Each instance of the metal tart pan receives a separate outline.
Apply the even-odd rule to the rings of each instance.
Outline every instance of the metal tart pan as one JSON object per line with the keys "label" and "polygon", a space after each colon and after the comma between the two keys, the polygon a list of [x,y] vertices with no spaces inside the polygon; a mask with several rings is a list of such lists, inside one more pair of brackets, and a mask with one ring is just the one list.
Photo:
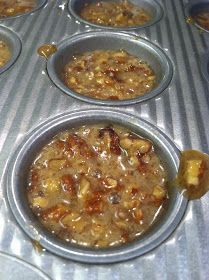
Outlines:
{"label": "metal tart pan", "polygon": [[25,232],[31,239],[36,240],[45,248],[53,253],[66,258],[88,263],[112,263],[127,260],[142,255],[160,245],[175,229],[183,217],[187,204],[187,199],[182,196],[176,189],[170,186],[168,188],[169,199],[164,211],[160,218],[145,234],[128,244],[106,249],[96,249],[77,246],[59,239],[54,236],[50,233],[40,224],[28,205],[26,191],[29,169],[36,155],[45,144],[49,142],[52,137],[61,131],[86,124],[100,123],[115,124],[119,124],[124,126],[138,134],[149,139],[153,142],[156,152],[166,167],[168,175],[168,180],[171,180],[176,174],[179,162],[179,151],[170,139],[156,127],[144,120],[129,114],[125,114],[119,111],[105,108],[103,110],[97,109],[81,110],[62,114],[48,120],[40,125],[28,134],[20,144],[9,161],[6,174],[7,186],[7,194],[10,207],[18,223]]}
{"label": "metal tart pan", "polygon": [[[143,102],[155,97],[166,89],[172,79],[173,73],[173,67],[170,59],[162,49],[151,42],[140,37],[122,32],[102,31],[93,31],[79,34],[66,39],[57,45],[58,50],[47,60],[47,69],[49,76],[56,86],[69,95],[82,101],[99,105],[118,106],[135,104],[141,102]],[[122,49],[133,55],[138,57],[148,63],[154,71],[156,75],[156,85],[150,92],[136,98],[125,100],[106,100],[93,98],[74,92],[65,85],[62,79],[62,72],[64,67],[74,55],[90,51],[99,50],[97,49],[108,50],[115,50]]]}
{"label": "metal tart pan", "polygon": [[163,10],[161,6],[157,1],[151,0],[131,0],[132,3],[141,7],[148,11],[151,16],[151,20],[146,23],[142,25],[138,25],[130,27],[113,27],[96,24],[90,22],[84,19],[80,16],[80,13],[85,4],[91,3],[94,2],[99,2],[96,0],[89,0],[85,1],[79,0],[69,0],[68,4],[68,8],[69,12],[73,15],[75,19],[86,25],[87,25],[99,28],[103,28],[111,30],[133,30],[148,27],[157,23],[162,18],[163,14]]}

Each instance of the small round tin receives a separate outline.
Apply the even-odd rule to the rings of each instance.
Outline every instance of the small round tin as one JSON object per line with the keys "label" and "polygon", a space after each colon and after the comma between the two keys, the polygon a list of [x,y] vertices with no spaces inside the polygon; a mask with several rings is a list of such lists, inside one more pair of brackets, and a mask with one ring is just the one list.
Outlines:
{"label": "small round tin", "polygon": [[157,222],[153,224],[151,228],[140,237],[132,242],[120,246],[104,249],[86,248],[60,240],[54,236],[43,227],[32,212],[28,204],[26,191],[28,178],[28,173],[31,165],[35,157],[42,147],[49,142],[51,138],[61,131],[86,124],[102,123],[113,124],[119,124],[140,135],[151,140],[154,144],[155,150],[166,168],[168,175],[168,180],[171,180],[176,174],[179,162],[179,151],[169,138],[157,128],[148,122],[129,114],[125,114],[115,110],[107,109],[90,109],[92,110],[75,111],[71,113],[64,113],[48,120],[40,125],[26,136],[13,155],[8,163],[6,175],[8,200],[12,211],[18,223],[31,239],[36,240],[46,249],[60,256],[78,261],[89,263],[112,263],[127,260],[141,255],[150,251],[163,242],[175,229],[183,217],[187,204],[187,199],[182,196],[176,189],[170,186],[168,188],[169,199],[163,214]]}
{"label": "small round tin", "polygon": [[187,18],[191,18],[191,22],[197,27],[201,30],[203,30],[207,32],[209,32],[209,30],[203,27],[196,21],[195,20],[195,16],[201,12],[209,12],[209,1],[205,1],[193,0],[194,1],[190,1],[185,7],[185,14]]}
{"label": "small round tin", "polygon": [[[163,91],[167,87],[171,80],[173,73],[173,68],[170,60],[163,50],[151,42],[140,37],[122,32],[102,31],[95,31],[93,32],[88,32],[76,35],[66,39],[57,45],[57,51],[47,60],[47,69],[49,76],[56,86],[60,88],[64,92],[69,95],[82,101],[99,105],[117,106],[124,105],[128,105],[142,102],[155,97]],[[74,55],[90,51],[99,50],[115,50],[122,49],[135,56],[147,62],[151,67],[155,73],[156,77],[156,86],[149,92],[141,96],[132,99],[122,100],[106,100],[93,98],[74,92],[64,84],[61,75],[66,64],[71,60]]]}
{"label": "small round tin", "polygon": [[148,27],[157,23],[162,18],[163,14],[163,10],[161,6],[157,1],[153,0],[149,1],[150,0],[131,0],[132,3],[141,7],[148,11],[151,16],[151,20],[146,23],[142,25],[138,25],[129,27],[113,27],[92,23],[84,19],[80,16],[80,13],[85,4],[96,2],[96,0],[89,0],[85,1],[79,0],[69,0],[68,5],[68,9],[70,13],[71,14],[79,21],[87,25],[99,28],[103,28],[113,30],[133,30]]}
{"label": "small round tin", "polygon": [[11,16],[1,17],[0,15],[0,20],[5,20],[12,19],[27,15],[33,13],[37,11],[46,5],[47,1],[48,0],[37,0],[36,3],[37,3],[35,7],[29,11],[24,13],[17,14],[17,15]]}
{"label": "small round tin", "polygon": [[0,27],[0,40],[6,43],[7,47],[8,46],[11,53],[11,56],[9,60],[4,66],[0,67],[0,74],[1,74],[10,68],[15,62],[20,54],[22,46],[21,41],[16,33],[5,27],[1,26]]}

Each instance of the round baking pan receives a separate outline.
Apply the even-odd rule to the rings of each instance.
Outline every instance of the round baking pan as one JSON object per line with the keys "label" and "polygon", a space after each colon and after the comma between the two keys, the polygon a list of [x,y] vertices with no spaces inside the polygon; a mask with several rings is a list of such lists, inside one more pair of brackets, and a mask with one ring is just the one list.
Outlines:
{"label": "round baking pan", "polygon": [[33,13],[38,10],[42,8],[45,4],[46,6],[47,0],[36,0],[37,3],[35,7],[31,10],[27,12],[18,14],[13,16],[9,16],[3,17],[0,16],[0,20],[4,20],[17,18],[19,17]]}
{"label": "round baking pan", "polygon": [[[167,87],[171,80],[173,73],[173,68],[170,60],[163,50],[149,41],[134,35],[127,34],[127,33],[107,31],[95,31],[79,34],[68,38],[57,45],[58,51],[49,58],[47,62],[47,70],[50,78],[62,91],[71,96],[83,101],[99,105],[117,106],[118,105],[128,105],[142,102],[157,96],[159,94]],[[64,83],[61,76],[63,70],[68,61],[71,60],[74,55],[88,51],[99,50],[97,49],[108,50],[115,50],[122,49],[135,56],[137,56],[148,63],[154,71],[156,75],[156,85],[150,92],[136,98],[124,100],[107,100],[92,98],[75,92],[67,87]]]}
{"label": "round baking pan", "polygon": [[97,0],[89,0],[85,1],[79,0],[69,0],[68,5],[68,9],[71,14],[79,21],[87,25],[91,26],[113,30],[132,30],[139,29],[151,26],[158,22],[162,17],[163,15],[163,10],[160,4],[157,2],[153,0],[131,0],[130,2],[143,8],[148,11],[151,16],[151,20],[146,23],[142,25],[138,25],[129,27],[113,27],[92,23],[84,19],[80,16],[80,13],[85,4],[91,3],[93,2],[97,2]]}
{"label": "round baking pan", "polygon": [[4,66],[0,67],[0,74],[1,74],[11,67],[15,62],[20,54],[22,46],[21,41],[16,33],[5,27],[1,26],[0,27],[0,40],[6,43],[7,47],[8,46],[11,53],[11,56],[7,63]]}
{"label": "round baking pan", "polygon": [[201,12],[205,11],[209,12],[209,1],[205,1],[193,0],[194,1],[190,1],[185,7],[185,13],[186,17],[192,18],[192,21],[196,27],[207,32],[209,32],[209,30],[204,28],[195,21],[194,16]]}
{"label": "round baking pan", "polygon": [[176,174],[179,162],[179,151],[170,139],[157,128],[148,122],[129,114],[125,114],[115,110],[108,109],[92,109],[90,110],[81,110],[63,114],[50,119],[40,125],[26,136],[9,161],[5,177],[7,184],[7,194],[9,203],[12,211],[17,221],[24,231],[29,235],[31,239],[36,240],[46,249],[60,256],[78,261],[89,263],[112,263],[127,260],[141,255],[153,249],[164,241],[175,229],[183,217],[187,204],[187,199],[182,196],[176,189],[170,186],[168,188],[169,199],[163,214],[157,222],[143,235],[132,242],[120,246],[103,249],[96,249],[83,247],[63,241],[55,237],[40,224],[28,205],[26,191],[29,169],[36,155],[45,144],[49,142],[52,137],[61,131],[86,124],[102,123],[111,124],[119,124],[144,137],[152,140],[156,152],[166,167],[168,175],[168,180],[171,180]]}

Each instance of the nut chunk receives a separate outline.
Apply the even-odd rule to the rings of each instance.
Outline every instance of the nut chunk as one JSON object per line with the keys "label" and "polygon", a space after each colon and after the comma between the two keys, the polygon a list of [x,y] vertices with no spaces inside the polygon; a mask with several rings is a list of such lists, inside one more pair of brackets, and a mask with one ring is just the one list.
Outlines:
{"label": "nut chunk", "polygon": [[122,139],[121,138],[120,143],[121,147],[128,150],[131,154],[133,154],[137,151],[142,154],[148,153],[151,149],[152,147],[152,143],[148,140],[142,138],[136,137],[138,138],[127,137]]}
{"label": "nut chunk", "polygon": [[177,176],[174,182],[177,187],[181,190],[183,195],[184,195],[190,199],[196,199],[202,197],[209,189],[209,157],[208,155],[195,150],[188,150],[181,153],[180,164]]}
{"label": "nut chunk", "polygon": [[100,129],[99,133],[99,137],[103,138],[106,133],[108,134],[111,140],[110,141],[110,152],[114,154],[119,155],[121,154],[121,149],[119,144],[120,144],[119,136],[117,134],[114,130],[114,129],[110,127],[106,127],[108,128]]}
{"label": "nut chunk", "polygon": [[67,207],[68,206],[61,203],[59,204],[57,204],[57,205],[47,209],[41,214],[43,215],[41,215],[44,221],[51,220],[58,222],[64,215],[70,212],[70,209]]}
{"label": "nut chunk", "polygon": [[90,188],[90,182],[84,177],[82,177],[80,181],[79,187],[78,198],[83,199],[87,194]]}
{"label": "nut chunk", "polygon": [[61,184],[64,191],[71,195],[73,195],[75,192],[74,182],[72,176],[68,174],[64,175],[63,175],[61,179]]}
{"label": "nut chunk", "polygon": [[47,178],[44,182],[43,180],[43,184],[42,182],[44,192],[48,193],[48,194],[52,193],[56,193],[57,191],[57,194],[60,190],[60,182],[58,178]]}
{"label": "nut chunk", "polygon": [[94,156],[94,152],[88,145],[85,140],[78,136],[79,135],[73,134],[68,136],[68,143],[69,147],[73,149],[73,150],[77,150],[80,154],[82,156],[89,158]]}
{"label": "nut chunk", "polygon": [[162,200],[164,197],[165,199],[166,193],[165,189],[164,189],[160,186],[156,186],[155,188],[154,186],[153,195],[157,198],[155,199]]}
{"label": "nut chunk", "polygon": [[86,201],[86,204],[85,209],[88,214],[102,213],[103,211],[103,203],[101,199],[101,197],[93,197],[93,198]]}
{"label": "nut chunk", "polygon": [[199,177],[201,169],[203,162],[202,160],[188,160],[186,166],[185,177],[187,184],[194,185],[198,185],[199,183]]}
{"label": "nut chunk", "polygon": [[112,178],[107,178],[101,183],[105,186],[104,187],[111,189],[112,188],[116,188],[118,184],[117,182],[118,181]]}
{"label": "nut chunk", "polygon": [[47,199],[43,197],[37,196],[39,197],[34,197],[32,201],[32,207],[44,208],[47,207],[48,203],[48,199]]}
{"label": "nut chunk", "polygon": [[146,155],[151,151],[153,147],[151,141],[138,137],[137,136],[133,134],[129,134],[129,136],[121,139],[120,142],[120,146],[127,151],[129,158],[129,160],[130,164],[136,167],[138,167],[138,171],[143,173],[147,171],[147,164],[143,160]]}

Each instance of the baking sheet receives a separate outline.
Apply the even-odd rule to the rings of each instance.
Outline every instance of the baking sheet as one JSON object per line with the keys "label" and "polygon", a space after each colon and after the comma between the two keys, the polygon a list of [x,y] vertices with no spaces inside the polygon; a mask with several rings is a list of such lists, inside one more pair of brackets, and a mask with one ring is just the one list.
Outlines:
{"label": "baking sheet", "polygon": [[[17,33],[21,39],[23,46],[21,55],[15,65],[0,76],[0,174],[1,178],[0,199],[0,251],[14,255],[38,267],[46,273],[53,279],[59,280],[72,279],[76,280],[95,279],[132,280],[139,279],[182,279],[209,279],[209,240],[208,236],[209,228],[208,218],[209,208],[209,193],[200,200],[190,202],[183,220],[177,229],[167,241],[151,252],[143,256],[127,262],[111,265],[93,265],[81,264],[58,257],[48,252],[44,252],[40,254],[35,251],[29,239],[17,225],[6,203],[4,176],[6,162],[20,139],[29,131],[48,118],[62,112],[83,108],[96,108],[97,106],[81,102],[68,96],[55,87],[46,74],[44,59],[38,56],[36,51],[39,46],[45,43],[56,43],[74,34],[93,29],[77,22],[68,14],[66,1],[49,0],[46,6],[32,15],[1,21],[0,25],[6,26]],[[209,35],[200,31],[195,27],[185,22],[184,11],[185,0],[165,0],[160,2],[164,9],[164,16],[160,22],[153,26],[133,33],[150,40],[164,49],[174,63],[174,76],[168,88],[156,98],[145,103],[123,107],[117,109],[132,113],[147,120],[156,125],[170,137],[180,149],[194,148],[209,153],[209,131],[208,127],[209,113],[209,85],[201,73],[201,57],[209,48]]]}

